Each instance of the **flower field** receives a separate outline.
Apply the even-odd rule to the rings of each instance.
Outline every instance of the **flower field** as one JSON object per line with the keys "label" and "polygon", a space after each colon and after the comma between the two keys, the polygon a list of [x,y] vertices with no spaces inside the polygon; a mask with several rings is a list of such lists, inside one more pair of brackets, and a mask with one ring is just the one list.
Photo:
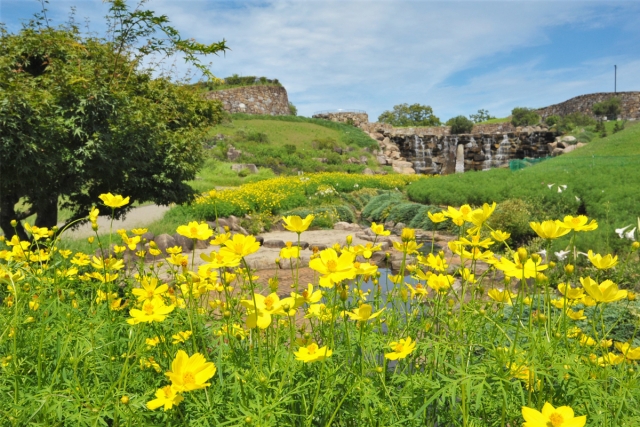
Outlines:
{"label": "flower field", "polygon": [[[179,227],[176,232],[195,241],[211,241],[212,251],[201,256],[205,263],[194,268],[194,255],[174,246],[164,253],[151,241],[147,249],[139,249],[144,229],[118,230],[120,242],[92,240],[95,247],[113,247],[114,256],[105,258],[57,248],[53,230],[27,225],[31,240],[8,239],[0,245],[0,424],[16,426],[442,426],[563,427],[640,425],[638,319],[610,319],[621,307],[637,313],[636,295],[613,281],[616,269],[639,262],[638,242],[631,243],[626,254],[585,254],[589,264],[580,266],[575,245],[580,236],[598,228],[597,222],[580,215],[530,224],[533,230],[549,245],[560,236],[571,236],[569,252],[552,257],[509,246],[509,230],[494,230],[487,225],[496,204],[474,208],[467,205],[427,214],[433,223],[451,222],[459,232],[445,252],[425,251],[412,229],[406,228],[390,249],[403,259],[399,272],[382,270],[369,261],[389,232],[380,224],[371,224],[377,240],[366,247],[338,241],[334,247],[314,252],[308,267],[316,274],[313,283],[300,283],[297,267],[268,277],[268,289],[256,285],[261,272],[251,271],[245,258],[261,249],[254,236],[215,234],[206,223],[190,222]],[[290,192],[315,192],[320,185],[396,187],[406,184],[406,177],[351,177],[332,174],[308,179],[280,178],[210,195],[199,202],[223,201],[256,210],[280,209]],[[104,206],[92,209],[88,217],[97,229],[98,209],[105,213],[127,204],[128,198],[106,194],[100,197]],[[286,216],[283,223],[302,240],[314,217]],[[301,256],[296,246],[289,245],[279,254],[283,261]],[[279,274],[292,274],[293,286],[282,292]],[[124,252],[135,252],[140,262],[125,265]],[[617,326],[622,320],[634,326],[622,334]],[[491,251],[506,246],[503,257]],[[143,262],[149,254],[155,261]]]}

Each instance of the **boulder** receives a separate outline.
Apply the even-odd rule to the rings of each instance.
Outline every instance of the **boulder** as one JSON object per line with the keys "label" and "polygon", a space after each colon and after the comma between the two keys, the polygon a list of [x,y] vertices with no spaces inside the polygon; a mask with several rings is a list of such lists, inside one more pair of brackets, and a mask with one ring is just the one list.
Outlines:
{"label": "boulder", "polygon": [[387,163],[387,158],[384,156],[377,156],[376,159],[378,163],[378,164],[382,165],[386,165]]}
{"label": "boulder", "polygon": [[154,238],[154,241],[160,250],[162,250],[166,255],[166,249],[170,247],[172,247],[178,245],[174,237],[168,234],[164,233],[159,235]]}
{"label": "boulder", "polygon": [[197,240],[196,243],[195,248],[198,249],[205,249],[209,247],[210,245],[208,238],[207,240]]}
{"label": "boulder", "polygon": [[572,143],[576,142],[576,138],[573,136],[567,135],[569,136],[566,136],[562,137],[561,141],[564,142]]}
{"label": "boulder", "polygon": [[369,168],[365,168],[362,173],[362,174],[367,175],[372,175],[374,174],[372,170]]}
{"label": "boulder", "polygon": [[239,172],[243,170],[247,170],[252,174],[256,174],[258,173],[258,169],[255,164],[231,164],[231,169],[236,172]]}
{"label": "boulder", "polygon": [[265,240],[262,245],[263,246],[267,248],[271,248],[280,249],[284,247],[285,247],[285,242],[281,240]]}
{"label": "boulder", "polygon": [[177,245],[181,246],[183,250],[183,252],[189,252],[193,250],[194,248],[194,244],[193,239],[188,238],[177,233],[176,232],[173,236],[173,237]]}
{"label": "boulder", "polygon": [[365,156],[360,156],[359,161],[360,159],[360,163],[365,164],[367,164],[368,160],[369,159]]}
{"label": "boulder", "polygon": [[333,228],[336,230],[354,231],[358,231],[362,229],[361,228],[358,224],[354,224],[342,221],[335,223]]}
{"label": "boulder", "polygon": [[587,144],[582,142],[578,142],[576,145],[576,148],[579,148],[587,145]]}
{"label": "boulder", "polygon": [[229,146],[227,153],[227,159],[231,161],[234,161],[238,159],[242,153],[242,151],[236,149],[232,146]]}
{"label": "boulder", "polygon": [[142,240],[147,242],[152,240],[155,238],[155,234],[151,232],[147,232],[141,235],[141,240]]}

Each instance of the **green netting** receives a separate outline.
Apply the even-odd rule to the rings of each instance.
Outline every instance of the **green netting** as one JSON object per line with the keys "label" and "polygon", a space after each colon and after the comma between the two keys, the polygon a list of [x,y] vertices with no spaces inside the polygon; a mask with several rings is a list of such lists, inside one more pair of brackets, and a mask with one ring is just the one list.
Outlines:
{"label": "green netting", "polygon": [[510,170],[514,171],[522,169],[539,163],[552,157],[544,157],[542,158],[533,158],[515,159],[510,161],[509,166]]}

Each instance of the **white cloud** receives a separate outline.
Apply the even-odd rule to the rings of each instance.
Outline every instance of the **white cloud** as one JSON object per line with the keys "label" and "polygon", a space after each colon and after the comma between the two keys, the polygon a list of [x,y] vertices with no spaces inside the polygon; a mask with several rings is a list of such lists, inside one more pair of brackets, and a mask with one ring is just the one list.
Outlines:
{"label": "white cloud", "polygon": [[[437,2],[415,1],[311,1],[238,2],[151,0],[146,7],[168,16],[173,24],[186,36],[206,43],[225,39],[232,50],[224,56],[211,58],[213,74],[223,77],[234,73],[278,78],[288,90],[290,99],[304,116],[317,110],[336,108],[355,108],[367,110],[372,119],[395,104],[406,102],[430,104],[441,118],[474,112],[479,108],[488,108],[492,113],[503,115],[516,105],[541,106],[583,93],[609,89],[599,82],[608,63],[602,58],[591,59],[602,64],[597,66],[586,62],[567,69],[549,69],[543,66],[542,58],[528,58],[520,63],[510,57],[523,49],[552,43],[551,30],[576,26],[583,28],[608,26],[617,21],[625,4],[604,10],[583,2]],[[50,5],[53,15],[65,17],[70,5],[78,4],[78,18],[89,15],[94,23],[101,23],[107,6],[92,0],[69,2],[59,0]],[[455,74],[489,63],[494,69],[480,71],[465,83],[450,82]],[[636,70],[638,66],[633,58],[620,57],[618,69]]]}

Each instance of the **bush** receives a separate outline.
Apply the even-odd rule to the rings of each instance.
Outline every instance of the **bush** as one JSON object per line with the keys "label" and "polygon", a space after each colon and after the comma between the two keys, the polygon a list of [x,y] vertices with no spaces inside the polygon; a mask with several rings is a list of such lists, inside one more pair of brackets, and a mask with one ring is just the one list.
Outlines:
{"label": "bush", "polygon": [[297,109],[293,103],[289,102],[289,111],[291,116],[297,116]]}
{"label": "bush", "polygon": [[620,99],[616,97],[612,97],[602,102],[594,104],[592,108],[594,115],[601,117],[605,117],[609,120],[616,120],[621,111],[621,103]]}
{"label": "bush", "polygon": [[267,134],[263,132],[253,131],[251,131],[246,134],[246,138],[248,141],[260,143],[262,144],[266,144],[270,142]]}
{"label": "bush", "polygon": [[557,115],[551,115],[545,118],[545,124],[550,127],[552,127],[561,121],[561,117]]}
{"label": "bush", "polygon": [[517,127],[522,126],[528,126],[535,125],[539,123],[540,117],[537,112],[533,109],[520,107],[517,107],[512,110],[512,117],[511,121],[512,125]]}
{"label": "bush", "polygon": [[488,221],[488,225],[495,230],[497,229],[511,233],[511,240],[516,244],[520,244],[535,234],[529,224],[532,220],[532,216],[530,204],[520,199],[509,199],[498,204],[493,214]]}
{"label": "bush", "polygon": [[320,139],[314,140],[313,139],[312,144],[316,149],[321,150],[330,150],[332,151],[339,146],[336,140],[332,138],[322,138]]}
{"label": "bush", "polygon": [[471,133],[474,123],[470,120],[464,116],[460,115],[455,117],[448,120],[446,124],[447,126],[451,126],[451,134],[456,134]]}
{"label": "bush", "polygon": [[384,111],[378,118],[379,123],[387,123],[393,126],[399,127],[416,126],[438,126],[441,124],[440,119],[433,114],[433,109],[429,106],[417,104],[408,105],[407,103],[394,106],[392,111]]}
{"label": "bush", "polygon": [[288,154],[292,154],[296,152],[297,148],[295,145],[291,144],[286,144],[283,146],[285,150]]}
{"label": "bush", "polygon": [[335,152],[331,152],[326,156],[327,160],[327,164],[332,165],[340,165],[342,162],[342,158],[339,154]]}
{"label": "bush", "polygon": [[435,230],[439,230],[443,229],[447,227],[449,223],[447,222],[437,223],[433,223],[430,219],[428,215],[429,212],[435,213],[441,211],[441,209],[437,207],[429,205],[420,205],[420,210],[416,214],[409,224],[409,227],[413,228],[417,228],[430,231]]}
{"label": "bush", "polygon": [[362,218],[365,218],[370,221],[381,222],[386,221],[390,211],[394,206],[404,200],[403,194],[398,192],[388,192],[372,198],[362,211]]}
{"label": "bush", "polygon": [[396,223],[401,222],[405,224],[409,224],[420,210],[422,207],[422,205],[416,203],[406,202],[394,205],[389,213],[387,220],[393,221]]}

